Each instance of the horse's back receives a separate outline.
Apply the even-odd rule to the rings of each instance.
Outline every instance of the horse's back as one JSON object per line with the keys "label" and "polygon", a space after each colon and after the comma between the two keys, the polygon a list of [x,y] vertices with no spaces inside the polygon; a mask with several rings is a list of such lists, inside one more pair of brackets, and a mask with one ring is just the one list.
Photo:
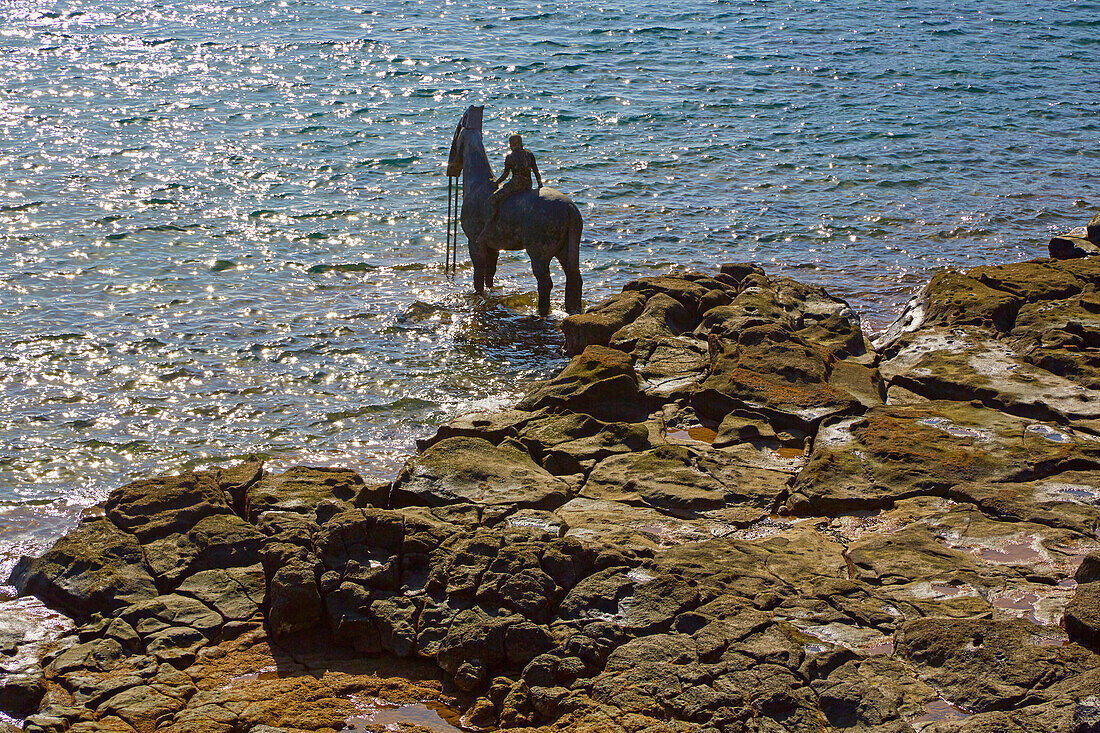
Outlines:
{"label": "horse's back", "polygon": [[520,192],[506,199],[499,210],[502,223],[509,220],[512,225],[525,230],[534,229],[536,233],[555,234],[569,225],[572,217],[579,214],[572,200],[560,191],[545,186],[540,189]]}
{"label": "horse's back", "polygon": [[501,202],[489,248],[501,250],[526,250],[534,256],[555,256],[569,240],[572,232],[574,238],[578,238],[582,225],[579,210],[568,196],[555,189],[543,187],[515,193]]}

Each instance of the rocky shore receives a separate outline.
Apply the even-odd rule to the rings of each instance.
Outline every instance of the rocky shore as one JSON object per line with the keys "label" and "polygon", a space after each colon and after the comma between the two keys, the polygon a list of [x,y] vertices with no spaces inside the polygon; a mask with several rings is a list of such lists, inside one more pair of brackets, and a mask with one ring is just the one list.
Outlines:
{"label": "rocky shore", "polygon": [[[621,294],[563,322],[570,364],[508,411],[465,416],[439,429],[391,483],[371,485],[350,471],[300,467],[272,475],[259,462],[124,485],[42,556],[20,562],[11,582],[53,610],[54,634],[13,615],[0,624],[0,705],[30,732],[268,733],[378,728],[362,711],[375,702],[441,701],[459,711],[466,727],[621,733],[773,731],[1100,731],[1100,258],[1038,260],[936,275],[880,340],[870,344],[850,306],[821,289],[744,264],[630,282]],[[1056,256],[1085,255],[1100,239],[1099,226],[1050,245]]]}

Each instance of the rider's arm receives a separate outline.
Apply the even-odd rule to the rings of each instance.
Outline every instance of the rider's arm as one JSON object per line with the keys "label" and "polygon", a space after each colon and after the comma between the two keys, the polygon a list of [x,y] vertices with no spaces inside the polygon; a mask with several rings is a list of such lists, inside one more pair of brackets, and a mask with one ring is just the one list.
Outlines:
{"label": "rider's arm", "polygon": [[504,165],[504,169],[500,177],[495,180],[495,184],[498,185],[502,182],[508,177],[512,170],[512,166],[510,158],[506,156]]}
{"label": "rider's arm", "polygon": [[533,154],[530,154],[531,169],[535,176],[538,188],[542,188],[543,184],[540,172],[539,173],[538,167]]}

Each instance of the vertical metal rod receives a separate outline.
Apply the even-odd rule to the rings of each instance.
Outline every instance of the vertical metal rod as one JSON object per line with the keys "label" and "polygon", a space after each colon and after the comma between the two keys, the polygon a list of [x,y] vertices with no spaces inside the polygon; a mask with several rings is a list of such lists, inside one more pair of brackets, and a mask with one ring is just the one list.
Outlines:
{"label": "vertical metal rod", "polygon": [[450,254],[451,250],[450,243],[450,239],[452,212],[452,185],[453,181],[452,177],[448,174],[448,196],[447,229],[445,251],[445,275],[449,272],[450,264]]}
{"label": "vertical metal rod", "polygon": [[460,221],[460,209],[461,184],[456,176],[455,185],[455,198],[454,202],[455,218],[453,245],[451,260],[454,275],[457,275],[457,262],[458,236]]}

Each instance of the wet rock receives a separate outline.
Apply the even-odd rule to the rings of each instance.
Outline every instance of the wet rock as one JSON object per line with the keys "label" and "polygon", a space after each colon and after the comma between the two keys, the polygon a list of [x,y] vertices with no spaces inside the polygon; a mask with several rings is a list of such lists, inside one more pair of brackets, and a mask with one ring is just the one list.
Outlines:
{"label": "wet rock", "polygon": [[626,291],[590,308],[585,313],[566,317],[561,326],[565,339],[564,352],[570,356],[575,356],[591,345],[606,346],[610,343],[612,335],[633,321],[641,313],[646,302],[646,296],[641,292]]}
{"label": "wet rock", "polygon": [[22,718],[38,710],[39,704],[46,692],[46,687],[42,673],[35,674],[24,674],[8,675],[0,679],[0,711],[17,718]]}
{"label": "wet rock", "polygon": [[644,397],[639,388],[639,380],[629,356],[619,350],[598,346],[589,346],[579,355],[573,358],[558,376],[535,385],[525,398],[517,405],[518,409],[531,411],[546,408],[556,411],[569,411],[586,414],[604,421],[643,421],[648,413]]}
{"label": "wet rock", "polygon": [[39,557],[32,560],[25,558],[16,566],[9,581],[23,593],[35,595],[51,606],[79,620],[97,612],[109,614],[128,604],[153,597],[157,594],[156,587],[147,567],[141,546],[135,537],[120,530],[106,517],[94,517],[81,523]]}
{"label": "wet rock", "polygon": [[1048,247],[1050,257],[1061,260],[1087,257],[1100,254],[1100,245],[1086,238],[1063,234],[1051,238]]}
{"label": "wet rock", "polygon": [[630,352],[641,346],[645,347],[659,340],[680,335],[694,326],[694,320],[687,310],[680,302],[665,294],[659,293],[649,298],[642,313],[633,321],[614,333],[609,344],[613,348],[626,352]]}

